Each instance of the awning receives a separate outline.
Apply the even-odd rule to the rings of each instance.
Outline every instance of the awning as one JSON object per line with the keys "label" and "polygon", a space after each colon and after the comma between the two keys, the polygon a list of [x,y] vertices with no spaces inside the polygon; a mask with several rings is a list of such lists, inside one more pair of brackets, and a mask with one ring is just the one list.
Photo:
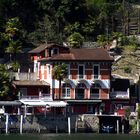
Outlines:
{"label": "awning", "polygon": [[68,103],[87,103],[85,104],[92,103],[99,103],[103,101],[99,99],[95,100],[67,100]]}
{"label": "awning", "polygon": [[22,103],[19,101],[0,101],[0,106],[20,106]]}
{"label": "awning", "polygon": [[25,100],[20,100],[22,104],[26,105],[27,106],[48,106],[45,102],[37,100],[35,101],[33,101],[29,100],[31,101]]}
{"label": "awning", "polygon": [[50,101],[36,100],[20,100],[20,102],[27,106],[45,106],[49,108],[50,107],[66,107],[67,103],[63,101]]}
{"label": "awning", "polygon": [[67,103],[63,101],[46,101],[45,103],[51,107],[66,107]]}

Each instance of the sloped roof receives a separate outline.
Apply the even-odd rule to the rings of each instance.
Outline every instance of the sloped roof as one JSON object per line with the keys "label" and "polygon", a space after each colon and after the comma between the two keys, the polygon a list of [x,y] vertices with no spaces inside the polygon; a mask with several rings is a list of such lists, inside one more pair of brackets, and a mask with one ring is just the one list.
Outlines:
{"label": "sloped roof", "polygon": [[36,48],[28,52],[31,53],[39,53],[46,49],[47,48],[56,47],[60,47],[67,48],[69,47],[65,47],[65,46],[53,43],[49,43],[51,44],[42,44],[40,45]]}
{"label": "sloped roof", "polygon": [[44,85],[49,86],[49,84],[48,83],[44,81],[34,80],[20,80],[18,81],[13,81],[13,84],[19,86],[43,86]]}
{"label": "sloped roof", "polygon": [[72,49],[71,48],[70,53],[66,53],[55,55],[51,57],[47,58],[43,58],[39,60],[53,60],[57,61],[61,60],[65,61],[63,60],[87,60],[102,61],[100,60],[109,61],[113,61],[113,59],[105,49],[101,48],[96,48],[88,49],[83,48],[79,49]]}

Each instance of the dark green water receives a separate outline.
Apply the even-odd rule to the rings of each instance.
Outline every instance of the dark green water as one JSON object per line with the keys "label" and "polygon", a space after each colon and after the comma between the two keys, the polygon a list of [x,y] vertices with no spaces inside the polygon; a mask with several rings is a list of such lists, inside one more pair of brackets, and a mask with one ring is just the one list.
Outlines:
{"label": "dark green water", "polygon": [[140,135],[132,135],[126,134],[128,135],[123,135],[107,134],[73,134],[69,135],[65,134],[49,134],[33,135],[28,134],[24,135],[18,135],[12,134],[14,135],[0,135],[0,140],[140,140]]}

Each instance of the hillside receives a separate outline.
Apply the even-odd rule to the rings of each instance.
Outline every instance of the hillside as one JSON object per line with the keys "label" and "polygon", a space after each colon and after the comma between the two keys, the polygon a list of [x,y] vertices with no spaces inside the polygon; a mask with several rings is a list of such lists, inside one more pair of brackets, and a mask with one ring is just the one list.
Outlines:
{"label": "hillside", "polygon": [[122,77],[126,77],[132,79],[136,82],[138,80],[140,73],[140,49],[135,50],[137,51],[133,51],[130,49],[125,49],[121,54],[121,58],[117,61],[113,63],[112,72],[113,74],[118,75]]}

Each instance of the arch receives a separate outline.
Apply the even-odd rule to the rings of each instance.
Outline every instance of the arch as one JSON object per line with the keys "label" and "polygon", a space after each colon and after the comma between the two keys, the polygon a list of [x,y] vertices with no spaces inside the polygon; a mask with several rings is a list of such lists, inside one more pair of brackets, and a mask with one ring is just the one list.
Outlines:
{"label": "arch", "polygon": [[91,84],[90,82],[84,79],[82,79],[78,81],[77,84],[77,85],[81,83],[85,84],[86,86],[86,88],[90,88]]}
{"label": "arch", "polygon": [[91,83],[95,83],[100,84],[101,88],[106,89],[110,88],[110,84],[109,80],[96,80]]}
{"label": "arch", "polygon": [[76,87],[77,88],[81,89],[85,89],[86,87],[87,86],[83,83],[78,83]]}
{"label": "arch", "polygon": [[73,81],[69,79],[64,80],[64,83],[72,85],[71,86],[71,88],[76,88],[76,83]]}
{"label": "arch", "polygon": [[101,87],[100,83],[93,83],[90,88],[95,88],[100,89]]}

